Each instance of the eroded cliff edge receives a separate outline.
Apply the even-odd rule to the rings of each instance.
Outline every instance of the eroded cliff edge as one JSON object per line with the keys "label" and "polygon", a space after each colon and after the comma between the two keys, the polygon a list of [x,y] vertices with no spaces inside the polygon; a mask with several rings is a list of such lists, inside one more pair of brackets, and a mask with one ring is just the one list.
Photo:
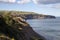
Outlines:
{"label": "eroded cliff edge", "polygon": [[46,40],[45,37],[42,36],[38,34],[33,30],[29,24],[20,17],[15,16],[10,14],[4,14],[0,15],[0,40]]}
{"label": "eroded cliff edge", "polygon": [[50,15],[48,15],[40,14],[32,12],[28,12],[20,11],[0,11],[0,14],[4,14],[5,12],[5,14],[10,13],[8,14],[16,15],[18,17],[22,17],[22,18],[27,20],[28,19],[53,19],[57,17]]}

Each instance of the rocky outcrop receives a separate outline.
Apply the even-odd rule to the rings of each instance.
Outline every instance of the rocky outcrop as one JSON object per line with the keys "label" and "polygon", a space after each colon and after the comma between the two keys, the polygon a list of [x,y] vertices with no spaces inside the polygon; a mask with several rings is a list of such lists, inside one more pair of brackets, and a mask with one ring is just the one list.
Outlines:
{"label": "rocky outcrop", "polygon": [[0,40],[46,40],[44,37],[38,34],[31,28],[29,24],[20,17],[12,16],[7,15],[3,16],[0,15]]}

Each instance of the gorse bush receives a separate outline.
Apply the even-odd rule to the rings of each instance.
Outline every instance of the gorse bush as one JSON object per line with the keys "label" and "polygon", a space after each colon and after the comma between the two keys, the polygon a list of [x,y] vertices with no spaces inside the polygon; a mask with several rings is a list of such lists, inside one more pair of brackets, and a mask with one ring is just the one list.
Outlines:
{"label": "gorse bush", "polygon": [[6,23],[7,24],[11,26],[12,24],[12,19],[10,13],[7,13],[3,15],[3,17]]}

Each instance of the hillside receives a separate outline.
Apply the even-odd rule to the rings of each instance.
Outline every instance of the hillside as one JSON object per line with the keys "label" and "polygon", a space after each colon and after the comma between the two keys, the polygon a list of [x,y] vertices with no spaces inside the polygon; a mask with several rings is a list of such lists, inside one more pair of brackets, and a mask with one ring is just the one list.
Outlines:
{"label": "hillside", "polygon": [[14,16],[15,15],[11,16],[10,14],[1,14],[0,17],[0,40],[46,40],[45,37],[42,36],[38,34],[33,30],[31,26],[20,17]]}
{"label": "hillside", "polygon": [[32,12],[28,12],[18,11],[0,11],[0,15],[5,14],[3,15],[7,14],[11,15],[12,17],[12,15],[22,17],[22,18],[27,20],[28,19],[46,19],[57,18],[55,16],[49,15],[45,15]]}

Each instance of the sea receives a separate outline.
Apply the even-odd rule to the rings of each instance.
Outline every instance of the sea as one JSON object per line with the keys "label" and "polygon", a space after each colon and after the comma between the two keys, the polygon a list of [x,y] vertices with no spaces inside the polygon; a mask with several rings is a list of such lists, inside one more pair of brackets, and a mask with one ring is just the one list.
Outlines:
{"label": "sea", "polygon": [[48,40],[60,40],[60,17],[56,17],[56,19],[31,19],[27,20],[27,21],[33,29],[34,31],[43,36]]}

